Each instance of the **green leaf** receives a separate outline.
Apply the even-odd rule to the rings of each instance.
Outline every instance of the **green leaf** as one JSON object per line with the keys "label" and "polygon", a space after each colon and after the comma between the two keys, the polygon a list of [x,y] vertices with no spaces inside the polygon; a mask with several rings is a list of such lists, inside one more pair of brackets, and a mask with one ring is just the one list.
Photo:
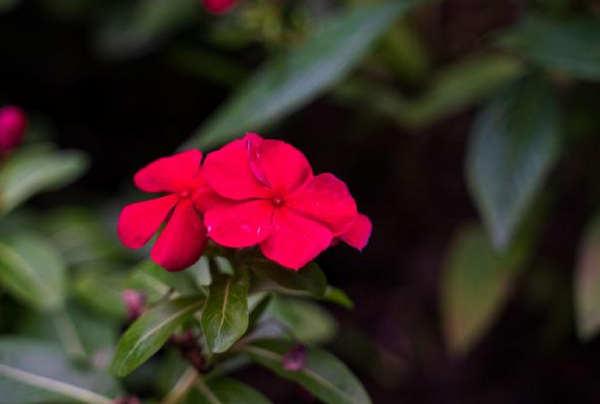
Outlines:
{"label": "green leaf", "polygon": [[261,278],[271,281],[284,288],[295,291],[306,292],[317,298],[324,298],[327,287],[327,281],[325,276],[319,265],[314,262],[308,264],[298,271],[293,271],[280,266],[270,260],[252,260],[249,264],[253,272]]}
{"label": "green leaf", "polygon": [[527,249],[523,244],[513,247],[508,254],[498,254],[489,242],[484,230],[476,226],[469,226],[460,231],[453,241],[446,258],[441,284],[441,308],[445,338],[451,353],[458,356],[463,355],[480,340],[493,324],[509,294],[511,285],[521,266]]}
{"label": "green leaf", "polygon": [[187,402],[190,404],[270,404],[271,402],[259,392],[245,384],[230,378],[219,377],[210,379],[205,382],[201,381],[197,383],[197,389],[193,391],[188,398]]}
{"label": "green leaf", "polygon": [[118,342],[111,369],[116,375],[121,377],[126,376],[157,352],[175,331],[180,326],[187,320],[191,318],[195,312],[201,308],[205,299],[194,296],[188,296],[161,303],[145,313],[131,325]]}
{"label": "green leaf", "polygon": [[45,146],[40,146],[19,149],[0,169],[0,214],[5,214],[32,196],[39,192],[57,189],[70,183],[82,175],[89,165],[86,155],[77,151],[53,151]]}
{"label": "green leaf", "polygon": [[531,62],[542,67],[565,71],[578,78],[594,80],[600,80],[600,24],[596,18],[577,18],[554,20],[545,19],[538,17],[530,17],[515,28],[502,35],[499,40],[500,44],[526,58]]}
{"label": "green leaf", "polygon": [[125,289],[126,280],[122,273],[111,273],[101,272],[99,267],[93,266],[79,272],[74,285],[75,292],[82,302],[91,308],[108,315],[118,318],[123,318],[126,314],[126,308],[122,298],[122,294]]}
{"label": "green leaf", "polygon": [[328,286],[325,295],[324,300],[330,302],[331,302],[348,309],[354,309],[354,303],[346,293],[342,290],[336,287]]}
{"label": "green leaf", "polygon": [[199,129],[185,148],[200,146],[206,148],[221,144],[248,131],[255,131],[282,118],[306,104],[330,88],[354,68],[376,40],[385,32],[401,13],[407,11],[416,2],[404,0],[387,2],[382,4],[350,10],[335,17],[300,47],[285,57],[267,65],[233,96],[204,126]]}
{"label": "green leaf", "polygon": [[53,344],[33,340],[4,337],[0,340],[0,391],[2,391],[2,402],[8,404],[35,404],[43,402],[77,403],[94,404],[111,404],[120,391],[116,382],[105,373],[77,367],[72,365],[61,349]]}
{"label": "green leaf", "polygon": [[477,118],[471,135],[466,163],[466,173],[469,189],[477,205],[496,248],[502,249],[507,247],[516,229],[533,202],[558,154],[560,130],[559,112],[555,96],[543,82],[531,78],[517,83],[503,90],[484,110]]}
{"label": "green leaf", "polygon": [[61,257],[46,240],[32,234],[19,234],[6,239],[0,242],[0,281],[13,295],[24,303],[41,310],[53,310],[63,305],[66,292],[66,267]]}
{"label": "green leaf", "polygon": [[575,300],[576,318],[577,328],[580,338],[584,340],[589,340],[598,334],[600,330],[600,218],[596,217],[588,229],[579,249],[574,285],[575,289],[574,294]]}
{"label": "green leaf", "polygon": [[209,351],[216,353],[220,353],[225,351],[232,345],[246,332],[249,323],[248,302],[249,281],[247,272],[238,268],[234,276],[224,275],[216,271],[213,275],[213,281],[210,287],[209,294],[201,318],[201,324]]}
{"label": "green leaf", "polygon": [[330,353],[315,347],[308,347],[306,365],[302,370],[295,372],[289,372],[282,369],[283,356],[294,347],[294,343],[281,340],[269,340],[267,341],[258,341],[241,349],[255,361],[283,378],[291,380],[301,385],[327,404],[368,404],[372,402],[363,386],[345,365]]}

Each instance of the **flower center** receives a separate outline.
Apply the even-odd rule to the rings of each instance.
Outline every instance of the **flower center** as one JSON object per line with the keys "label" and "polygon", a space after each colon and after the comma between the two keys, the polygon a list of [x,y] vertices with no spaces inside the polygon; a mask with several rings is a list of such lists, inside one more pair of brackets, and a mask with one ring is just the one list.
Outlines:
{"label": "flower center", "polygon": [[188,199],[192,197],[193,191],[189,189],[186,189],[179,192],[179,198],[182,199]]}
{"label": "flower center", "polygon": [[283,197],[278,196],[274,196],[276,197],[273,197],[272,202],[274,205],[278,207],[283,205],[284,204],[284,200]]}

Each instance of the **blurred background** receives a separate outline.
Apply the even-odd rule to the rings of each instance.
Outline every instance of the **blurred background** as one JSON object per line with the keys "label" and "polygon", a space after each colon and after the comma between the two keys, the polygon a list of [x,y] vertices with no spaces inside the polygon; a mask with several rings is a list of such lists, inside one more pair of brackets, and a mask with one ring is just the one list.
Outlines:
{"label": "blurred background", "polygon": [[[0,0],[0,104],[20,105],[30,117],[27,141],[53,142],[63,149],[79,149],[89,157],[88,171],[67,187],[37,195],[27,209],[17,209],[0,222],[1,235],[27,224],[47,235],[65,252],[76,277],[74,297],[88,292],[85,275],[112,274],[136,260],[116,240],[116,216],[123,205],[136,199],[131,178],[142,165],[182,148],[201,147],[206,153],[250,130],[288,141],[304,152],[317,172],[331,172],[343,179],[375,227],[369,246],[361,253],[340,245],[318,258],[331,284],[345,290],[356,306],[351,310],[331,305],[306,319],[325,328],[318,338],[354,370],[376,403],[588,403],[600,401],[600,346],[595,336],[600,324],[600,221],[596,218],[600,205],[600,85],[600,4],[592,0],[470,0],[420,1],[244,0],[217,14],[199,0]],[[237,374],[277,403],[318,402],[293,386],[254,366]],[[50,338],[36,316],[5,294],[0,299],[0,332]],[[128,384],[142,398],[153,390],[150,368]],[[104,304],[88,301],[82,311]]]}

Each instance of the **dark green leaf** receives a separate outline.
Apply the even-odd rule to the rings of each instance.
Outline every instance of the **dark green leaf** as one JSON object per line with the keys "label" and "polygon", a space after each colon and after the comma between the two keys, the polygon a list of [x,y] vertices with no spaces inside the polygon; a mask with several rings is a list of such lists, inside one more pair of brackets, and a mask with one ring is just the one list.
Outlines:
{"label": "dark green leaf", "polygon": [[282,367],[283,355],[294,347],[294,343],[280,340],[272,340],[268,341],[259,341],[244,347],[243,352],[249,354],[252,359],[284,378],[291,380],[301,385],[327,404],[367,404],[371,403],[369,396],[359,381],[341,361],[326,351],[313,347],[307,348],[307,360],[306,365],[302,370],[295,372],[284,371]]}
{"label": "dark green leaf", "polygon": [[523,56],[533,63],[545,68],[562,70],[582,79],[600,80],[600,24],[597,19],[591,18],[569,19],[563,19],[556,21],[536,17],[526,19],[523,23],[500,37],[501,45]]}
{"label": "dark green leaf", "polygon": [[596,335],[600,329],[600,219],[596,218],[589,228],[579,250],[575,279],[575,305],[577,317],[577,326],[580,337],[585,340],[589,340]]}
{"label": "dark green leaf", "polygon": [[560,130],[559,112],[555,96],[543,82],[532,78],[514,84],[503,91],[491,102],[477,118],[470,141],[466,165],[466,174],[470,191],[482,216],[496,248],[502,249],[508,246],[516,229],[533,202],[558,154]]}
{"label": "dark green leaf", "polygon": [[330,302],[337,304],[348,309],[354,309],[354,303],[346,293],[342,290],[336,287],[328,286],[325,295],[324,300]]}
{"label": "dark green leaf", "polygon": [[21,234],[9,238],[0,242],[0,281],[14,296],[37,309],[46,310],[53,310],[61,306],[64,302],[66,291],[66,267],[61,257],[48,242],[38,236],[27,234]]}
{"label": "dark green leaf", "polygon": [[248,304],[248,296],[249,282],[247,272],[238,268],[234,276],[225,275],[217,272],[213,273],[213,281],[210,287],[209,295],[202,313],[201,323],[208,348],[211,352],[220,353],[225,351],[241,337],[246,331],[249,323]]}
{"label": "dark green leaf", "polygon": [[126,314],[126,308],[122,298],[122,294],[125,289],[126,279],[122,274],[101,272],[98,267],[93,266],[81,271],[75,281],[75,292],[83,303],[96,310],[114,317],[123,318]]}
{"label": "dark green leaf", "polygon": [[197,385],[197,389],[190,394],[187,401],[190,404],[269,404],[272,402],[254,389],[236,380],[222,377],[209,379],[206,383],[201,380]]}
{"label": "dark green leaf", "polygon": [[75,151],[53,151],[48,146],[22,148],[7,161],[0,171],[0,213],[5,214],[27,199],[39,192],[56,189],[68,184],[79,177],[88,168],[88,159],[83,153]]}
{"label": "dark green leaf", "polygon": [[112,365],[112,372],[121,377],[126,376],[157,352],[175,331],[180,326],[202,307],[205,299],[194,296],[184,297],[161,303],[143,314],[139,319],[134,322],[121,338],[117,346]]}
{"label": "dark green leaf", "polygon": [[351,10],[334,18],[315,35],[307,40],[305,44],[282,59],[268,65],[255,76],[237,93],[199,130],[185,147],[200,146],[206,148],[223,143],[248,131],[255,131],[283,117],[304,105],[328,89],[348,73],[361,59],[375,41],[379,38],[401,13],[412,7],[414,1],[393,1],[373,6]]}
{"label": "dark green leaf", "polygon": [[249,265],[253,271],[260,277],[264,279],[269,280],[284,288],[289,289],[294,291],[307,292],[311,295],[318,298],[324,298],[327,286],[327,281],[325,276],[319,265],[314,262],[308,264],[298,271],[293,271],[286,268],[282,267],[271,261],[265,260],[252,260]]}
{"label": "dark green leaf", "polygon": [[0,340],[0,390],[2,394],[2,403],[9,404],[35,404],[43,402],[99,404],[112,404],[113,400],[120,392],[118,385],[105,373],[74,367],[61,349],[53,344],[33,340],[10,338],[5,337]]}

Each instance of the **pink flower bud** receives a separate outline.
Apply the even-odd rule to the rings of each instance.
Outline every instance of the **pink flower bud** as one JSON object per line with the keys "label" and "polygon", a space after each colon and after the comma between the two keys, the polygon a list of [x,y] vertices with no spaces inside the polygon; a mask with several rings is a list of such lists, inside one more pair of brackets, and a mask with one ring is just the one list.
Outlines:
{"label": "pink flower bud", "polygon": [[136,290],[127,289],[122,292],[122,299],[125,306],[127,310],[129,318],[133,321],[139,317],[144,312],[145,299],[144,295]]}
{"label": "pink flower bud", "polygon": [[283,357],[282,367],[285,371],[292,372],[297,372],[303,369],[306,363],[307,355],[307,351],[305,345],[299,344],[286,353]]}
{"label": "pink flower bud", "polygon": [[237,0],[202,0],[205,8],[208,11],[215,14],[223,14],[227,12],[233,8]]}
{"label": "pink flower bud", "polygon": [[0,109],[0,153],[4,154],[12,150],[21,144],[27,125],[26,113],[20,108],[16,106],[6,106]]}

